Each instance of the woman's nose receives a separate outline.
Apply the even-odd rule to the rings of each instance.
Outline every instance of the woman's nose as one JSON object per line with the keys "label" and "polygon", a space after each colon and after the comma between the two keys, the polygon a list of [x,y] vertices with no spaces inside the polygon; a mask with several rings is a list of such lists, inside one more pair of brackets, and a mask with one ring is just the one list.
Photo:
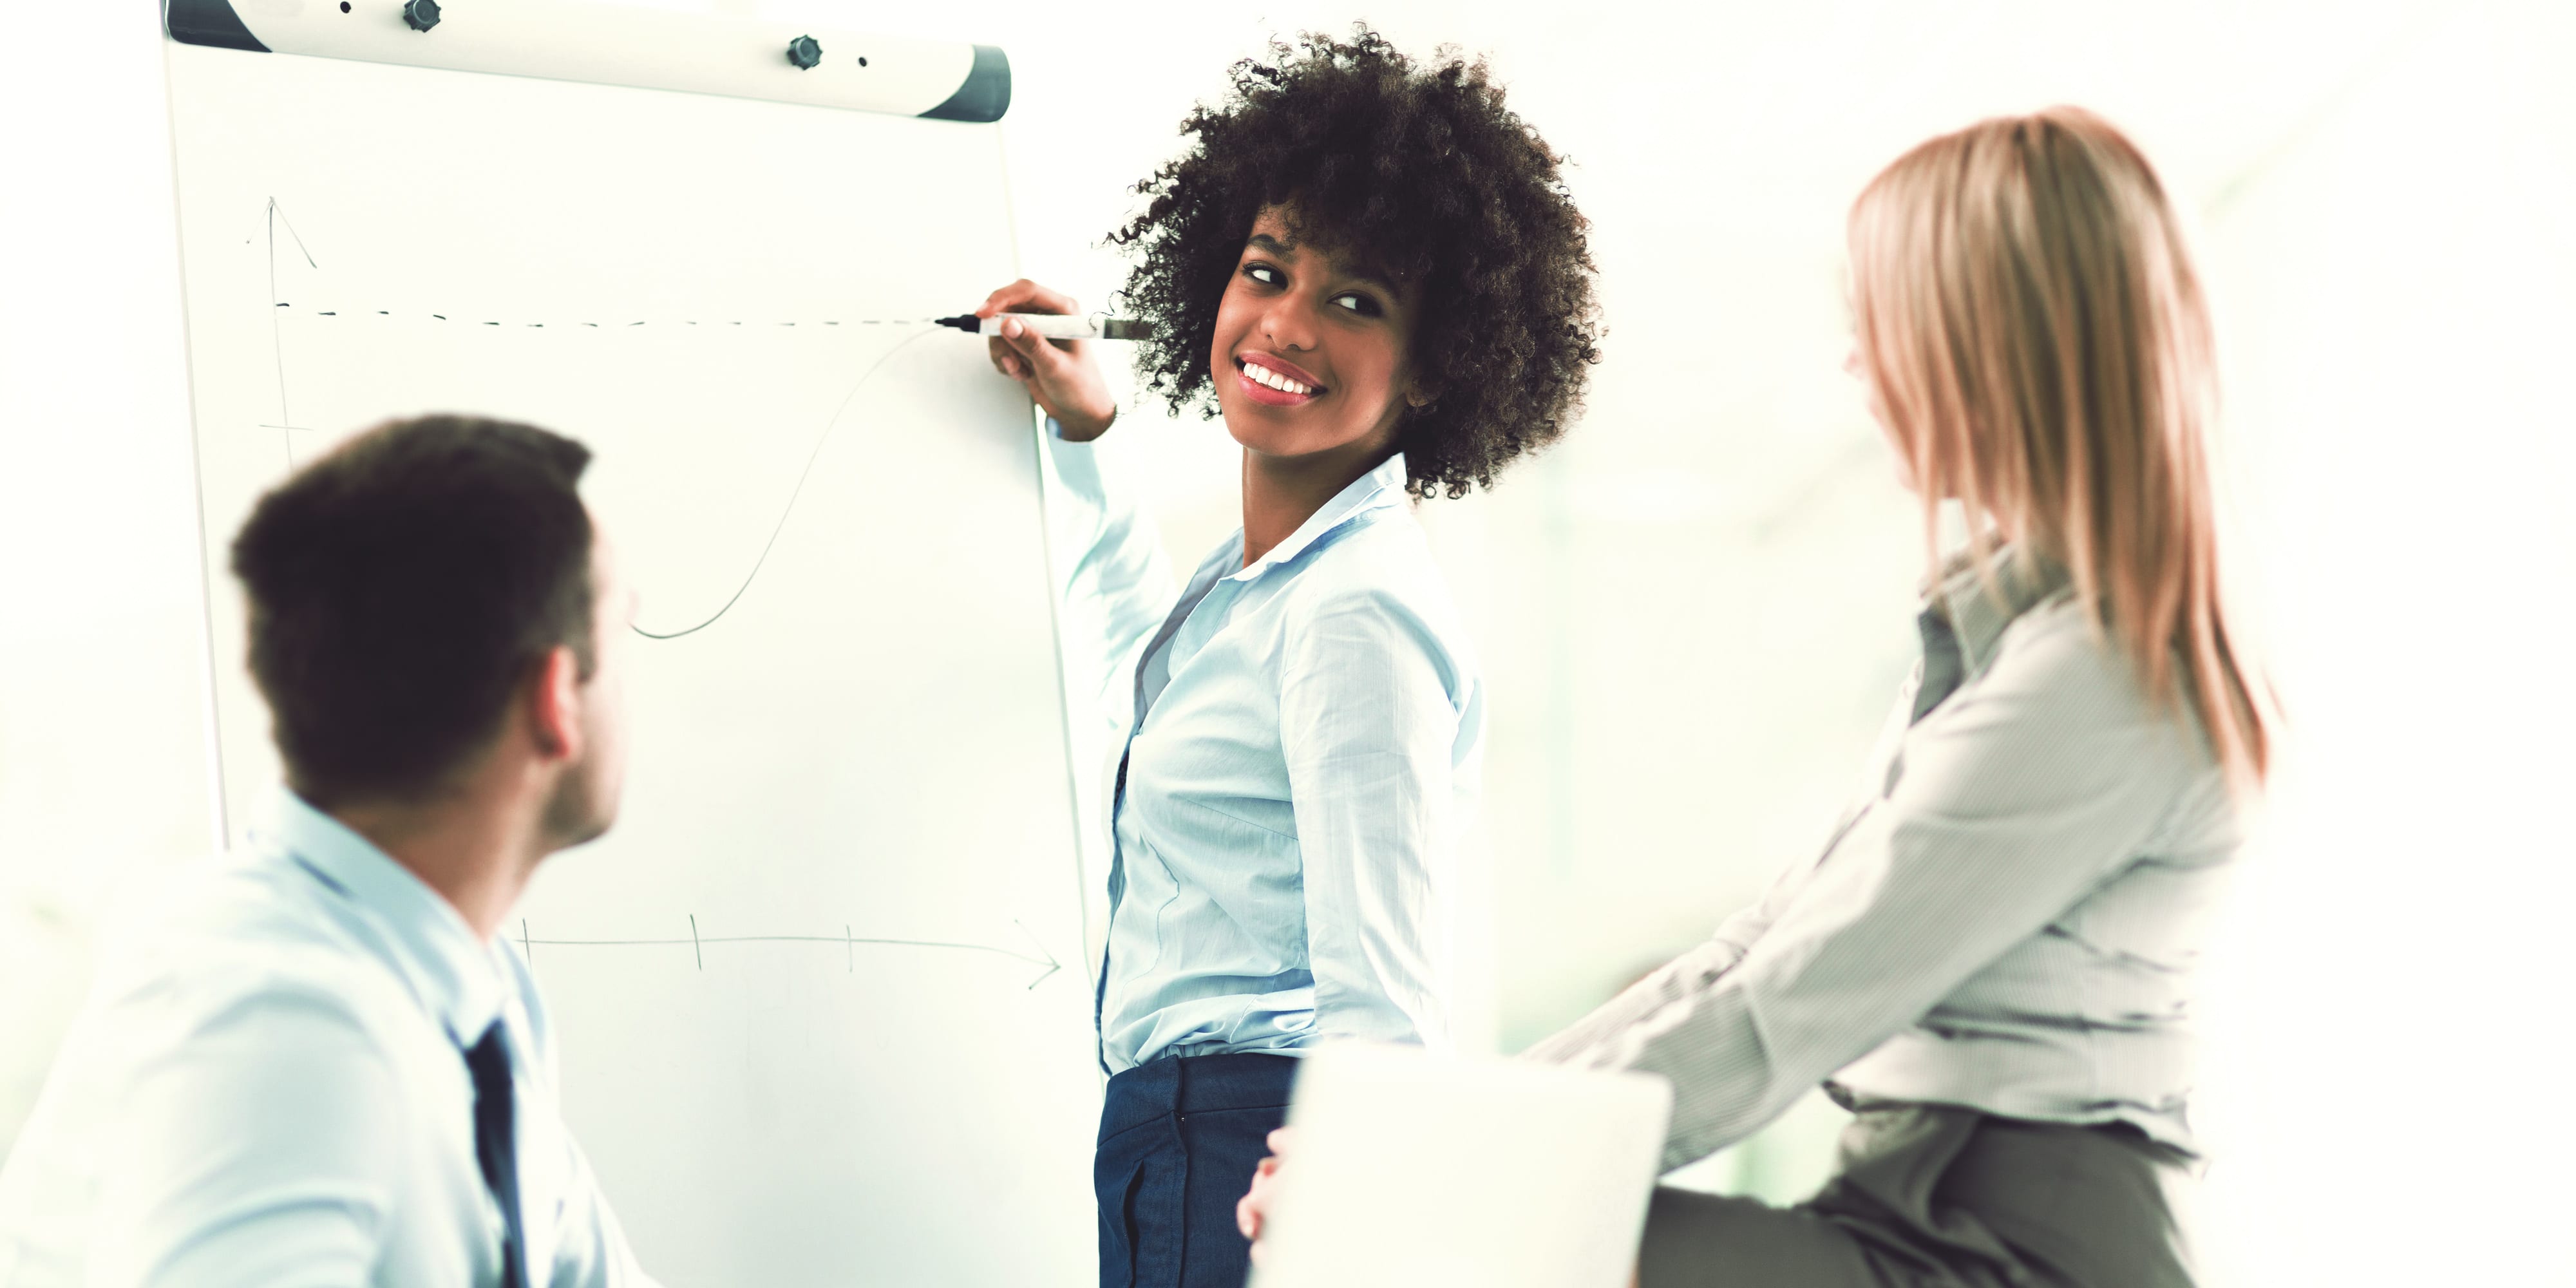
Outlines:
{"label": "woman's nose", "polygon": [[1315,328],[1311,309],[1292,296],[1276,299],[1265,312],[1262,325],[1265,337],[1272,346],[1282,350],[1311,350],[1315,345]]}

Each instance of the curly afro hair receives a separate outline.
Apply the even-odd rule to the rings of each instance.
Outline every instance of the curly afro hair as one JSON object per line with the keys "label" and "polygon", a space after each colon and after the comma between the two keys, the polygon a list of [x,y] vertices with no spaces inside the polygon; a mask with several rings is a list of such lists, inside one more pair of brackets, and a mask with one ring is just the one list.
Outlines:
{"label": "curly afro hair", "polygon": [[1420,304],[1408,362],[1432,402],[1409,410],[1397,433],[1415,497],[1489,487],[1504,464],[1555,441],[1580,406],[1588,365],[1599,361],[1597,310],[1586,228],[1559,175],[1561,158],[1503,102],[1482,61],[1468,62],[1446,47],[1425,68],[1363,26],[1347,42],[1311,33],[1230,68],[1231,91],[1218,105],[1196,107],[1180,127],[1192,147],[1134,187],[1149,203],[1109,240],[1138,257],[1123,294],[1126,309],[1157,324],[1135,355],[1146,384],[1177,412],[1195,405],[1208,418],[1217,415],[1210,361],[1219,304],[1259,210],[1283,206],[1301,233],[1369,263],[1400,286],[1419,287]]}

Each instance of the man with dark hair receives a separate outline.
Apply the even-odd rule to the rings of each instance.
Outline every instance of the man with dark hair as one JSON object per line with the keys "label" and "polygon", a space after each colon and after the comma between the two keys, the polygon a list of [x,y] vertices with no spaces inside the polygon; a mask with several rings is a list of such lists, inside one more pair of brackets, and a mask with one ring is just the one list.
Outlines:
{"label": "man with dark hair", "polygon": [[557,1110],[552,1032],[532,975],[495,932],[545,856],[602,834],[615,815],[623,764],[618,659],[632,604],[576,486],[590,456],[580,444],[528,426],[452,416],[379,425],[313,462],[263,498],[233,544],[232,566],[249,600],[249,667],[271,709],[288,785],[248,850],[195,880],[103,969],[20,1144],[0,1173],[0,1284],[606,1285],[644,1281]]}

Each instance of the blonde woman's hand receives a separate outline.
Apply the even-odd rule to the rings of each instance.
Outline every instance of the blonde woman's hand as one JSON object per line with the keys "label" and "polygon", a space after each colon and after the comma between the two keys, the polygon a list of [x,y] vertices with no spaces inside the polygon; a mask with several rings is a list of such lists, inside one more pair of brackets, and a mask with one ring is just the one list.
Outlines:
{"label": "blonde woman's hand", "polygon": [[1275,1201],[1279,1174],[1284,1159],[1294,1144],[1294,1131],[1283,1126],[1270,1133],[1266,1141],[1271,1154],[1259,1163],[1248,1191],[1237,1203],[1238,1229],[1252,1242],[1251,1257],[1255,1265],[1261,1264],[1264,1253],[1261,1237],[1270,1204]]}
{"label": "blonde woman's hand", "polygon": [[[997,371],[1020,382],[1035,402],[1057,421],[1066,440],[1081,442],[1100,436],[1115,418],[1116,408],[1092,354],[1089,342],[1081,340],[1047,340],[1027,332],[1015,322],[1004,322],[1001,336],[988,337],[988,351]],[[982,318],[1004,313],[1077,314],[1080,305],[1070,297],[1023,278],[992,292],[974,314]]]}

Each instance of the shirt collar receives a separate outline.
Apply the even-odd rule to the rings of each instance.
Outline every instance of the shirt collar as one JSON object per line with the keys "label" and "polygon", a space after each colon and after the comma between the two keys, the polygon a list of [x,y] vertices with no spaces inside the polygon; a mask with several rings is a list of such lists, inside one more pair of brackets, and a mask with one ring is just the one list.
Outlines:
{"label": "shirt collar", "polygon": [[1252,563],[1229,576],[1228,580],[1251,581],[1268,569],[1292,560],[1335,530],[1363,516],[1401,504],[1408,476],[1404,455],[1399,451],[1342,489],[1286,538]]}
{"label": "shirt collar", "polygon": [[1971,552],[1959,551],[1945,563],[1942,578],[1926,598],[1926,616],[1946,623],[1957,640],[1967,675],[1979,674],[1990,664],[2002,634],[2020,615],[2067,590],[2072,576],[2059,563],[2009,543],[1995,551],[1991,559],[1992,587],[1978,572]]}
{"label": "shirt collar", "polygon": [[405,979],[424,1008],[441,1021],[461,1044],[473,1043],[500,1016],[503,988],[496,948],[480,939],[449,902],[405,867],[344,824],[282,787],[277,793],[270,821],[254,831],[258,838],[351,906],[378,931],[380,950]]}

